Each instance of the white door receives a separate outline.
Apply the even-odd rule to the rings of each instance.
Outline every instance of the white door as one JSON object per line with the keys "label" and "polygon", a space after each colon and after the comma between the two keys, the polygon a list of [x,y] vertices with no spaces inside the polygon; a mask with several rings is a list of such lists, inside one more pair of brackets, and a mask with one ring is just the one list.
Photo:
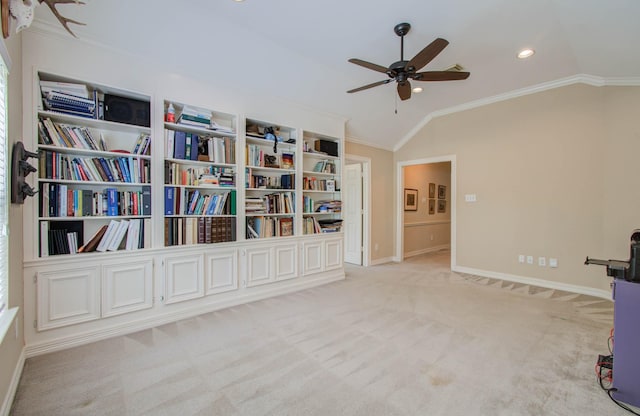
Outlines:
{"label": "white door", "polygon": [[350,263],[358,265],[362,265],[362,165],[359,163],[346,165],[343,177],[343,181],[345,204],[344,229],[345,233],[345,257],[344,261]]}

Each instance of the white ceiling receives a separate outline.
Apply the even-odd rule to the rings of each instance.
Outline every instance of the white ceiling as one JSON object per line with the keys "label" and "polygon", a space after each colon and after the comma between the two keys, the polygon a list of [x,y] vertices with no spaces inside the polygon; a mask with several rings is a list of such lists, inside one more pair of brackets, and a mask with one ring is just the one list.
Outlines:
{"label": "white ceiling", "polygon": [[[86,26],[70,25],[80,39],[98,42],[134,54],[169,63],[173,70],[194,77],[226,79],[240,91],[273,96],[319,111],[341,115],[348,119],[346,133],[348,137],[380,147],[392,149],[432,112],[579,74],[584,74],[638,84],[640,77],[640,0],[632,0],[398,0],[388,2],[365,0],[247,0],[242,3],[226,0],[161,1],[157,0],[86,0],[86,5],[60,5],[59,10],[64,16],[85,22]],[[348,58],[358,58],[385,66],[400,59],[400,38],[393,33],[394,25],[408,21],[413,27],[405,39],[405,59],[409,59],[438,36],[451,42],[424,70],[442,70],[457,62],[472,74],[466,81],[413,83],[424,87],[424,91],[403,102],[396,100],[395,83],[348,95],[347,90],[384,79],[385,75],[348,63]],[[36,9],[36,21],[60,26],[45,5]],[[525,47],[533,47],[537,53],[529,60],[518,60],[515,53]]]}

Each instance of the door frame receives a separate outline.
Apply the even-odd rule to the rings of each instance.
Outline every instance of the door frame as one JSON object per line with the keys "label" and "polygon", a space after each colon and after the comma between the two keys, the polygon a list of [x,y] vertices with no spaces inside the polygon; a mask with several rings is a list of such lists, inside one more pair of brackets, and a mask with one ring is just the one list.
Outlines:
{"label": "door frame", "polygon": [[344,165],[353,164],[352,162],[358,163],[362,165],[362,208],[363,212],[362,221],[362,245],[363,249],[362,256],[362,266],[367,267],[371,264],[370,240],[371,230],[371,218],[370,214],[371,210],[371,158],[350,154],[345,154]]}
{"label": "door frame", "polygon": [[450,266],[453,271],[456,265],[456,224],[457,220],[456,211],[457,182],[456,169],[456,155],[444,155],[434,157],[405,161],[397,162],[396,176],[397,180],[396,185],[396,250],[394,260],[396,262],[402,262],[404,249],[403,245],[404,239],[404,206],[403,202],[404,194],[404,167],[408,166],[446,162],[451,162],[451,199],[450,203],[451,215],[450,237],[451,245],[451,255]]}

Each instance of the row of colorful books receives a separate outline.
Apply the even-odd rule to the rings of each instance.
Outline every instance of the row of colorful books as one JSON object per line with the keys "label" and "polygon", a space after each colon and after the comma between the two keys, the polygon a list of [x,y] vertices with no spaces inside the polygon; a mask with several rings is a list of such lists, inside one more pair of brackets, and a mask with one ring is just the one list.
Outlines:
{"label": "row of colorful books", "polygon": [[143,183],[150,183],[150,161],[146,159],[141,159],[134,157],[96,157],[92,158],[68,155],[60,152],[46,151],[40,156],[39,165],[39,172],[40,178],[47,179],[104,182]]}
{"label": "row of colorful books", "polygon": [[99,216],[151,216],[151,187],[143,186],[141,190],[133,191],[120,191],[115,188],[108,188],[100,190],[82,189],[76,189],[66,184],[40,183],[40,195],[39,217],[76,217]]}
{"label": "row of colorful books", "polygon": [[232,190],[223,192],[218,192],[208,193],[201,189],[193,190],[177,187],[166,186],[164,198],[164,215],[236,215],[236,191]]}

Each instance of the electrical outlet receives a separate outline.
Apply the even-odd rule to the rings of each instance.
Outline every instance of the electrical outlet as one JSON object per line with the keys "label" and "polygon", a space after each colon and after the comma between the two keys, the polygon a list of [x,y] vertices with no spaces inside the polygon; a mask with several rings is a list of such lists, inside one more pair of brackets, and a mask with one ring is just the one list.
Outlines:
{"label": "electrical outlet", "polygon": [[549,267],[553,268],[557,268],[558,266],[558,259],[556,258],[549,258]]}
{"label": "electrical outlet", "polygon": [[525,255],[520,254],[518,257],[518,262],[521,263],[525,263]]}
{"label": "electrical outlet", "polygon": [[542,267],[546,266],[546,258],[544,257],[538,257],[538,265]]}
{"label": "electrical outlet", "polygon": [[379,246],[378,243],[375,243],[374,247],[374,251],[378,251],[379,250]]}
{"label": "electrical outlet", "polygon": [[533,265],[534,261],[534,260],[533,256],[527,256],[526,259],[527,264]]}

